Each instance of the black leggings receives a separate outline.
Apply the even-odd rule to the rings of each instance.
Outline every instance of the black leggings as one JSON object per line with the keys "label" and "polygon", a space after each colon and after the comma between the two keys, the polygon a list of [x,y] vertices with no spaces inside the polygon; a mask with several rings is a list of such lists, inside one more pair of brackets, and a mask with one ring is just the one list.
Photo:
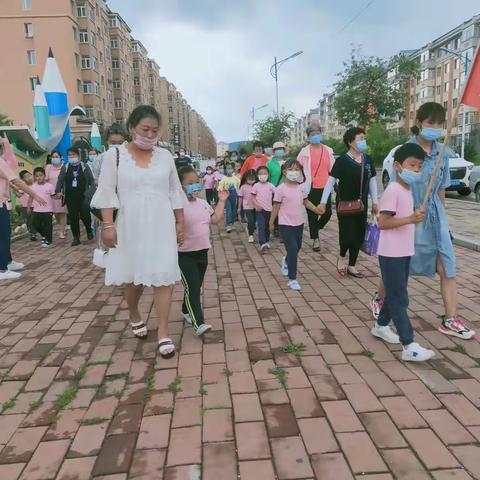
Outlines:
{"label": "black leggings", "polygon": [[367,221],[367,212],[363,213],[365,214],[345,216],[338,216],[339,230],[340,256],[345,257],[348,251],[349,255],[349,266],[355,266],[359,253],[361,247],[364,241]]}
{"label": "black leggings", "polygon": [[36,230],[48,243],[52,243],[52,232],[53,228],[52,223],[52,213],[46,212],[33,212],[32,217],[33,215],[33,224]]}
{"label": "black leggings", "polygon": [[66,203],[70,222],[71,231],[74,238],[80,238],[80,219],[81,219],[86,229],[87,233],[91,234],[91,216],[89,208],[85,205],[83,198],[75,198],[67,199]]}
{"label": "black leggings", "polygon": [[256,227],[256,211],[253,209],[245,209],[247,210],[243,210],[245,216],[247,220],[247,223],[248,235],[251,236],[254,234]]}
{"label": "black leggings", "polygon": [[206,194],[206,201],[211,205],[213,205],[215,202],[215,193],[216,193],[214,189],[207,189],[205,190]]}
{"label": "black leggings", "polygon": [[[319,238],[319,230],[322,230],[326,225],[330,219],[332,214],[331,196],[329,196],[326,206],[326,212],[322,215],[320,217],[316,214],[308,209],[307,208],[307,212],[309,227],[310,237],[313,241]],[[323,193],[324,189],[320,189],[312,188],[308,197],[308,199],[313,205],[318,206],[320,203]]]}
{"label": "black leggings", "polygon": [[193,327],[197,328],[204,323],[204,319],[201,301],[201,290],[204,278],[208,265],[208,249],[190,252],[179,252],[179,265],[181,272],[182,283],[184,287],[184,299],[182,307],[182,313],[190,315]]}

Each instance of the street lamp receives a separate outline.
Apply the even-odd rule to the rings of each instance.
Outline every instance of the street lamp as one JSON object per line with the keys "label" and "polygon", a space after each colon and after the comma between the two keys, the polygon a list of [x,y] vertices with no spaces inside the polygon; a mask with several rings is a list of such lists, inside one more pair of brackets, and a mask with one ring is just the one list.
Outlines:
{"label": "street lamp", "polygon": [[264,105],[257,107],[252,107],[251,111],[252,125],[256,124],[255,123],[255,112],[256,112],[264,108],[268,107],[268,104],[264,104]]}
{"label": "street lamp", "polygon": [[[465,75],[464,81],[466,81],[468,71],[468,67],[470,60],[466,55],[464,56],[460,54],[445,47],[442,47],[439,49],[457,57],[464,66],[464,77]],[[464,158],[465,150],[465,138],[466,118],[465,105],[462,108],[462,123],[461,146],[461,157]],[[462,99],[458,99],[459,102]]]}
{"label": "street lamp", "polygon": [[278,77],[278,71],[281,66],[287,61],[296,57],[304,53],[302,51],[298,51],[284,59],[280,61],[277,61],[277,57],[274,58],[274,64],[271,66],[270,71],[271,76],[275,79],[276,87],[276,113],[278,117],[279,111],[279,100]]}

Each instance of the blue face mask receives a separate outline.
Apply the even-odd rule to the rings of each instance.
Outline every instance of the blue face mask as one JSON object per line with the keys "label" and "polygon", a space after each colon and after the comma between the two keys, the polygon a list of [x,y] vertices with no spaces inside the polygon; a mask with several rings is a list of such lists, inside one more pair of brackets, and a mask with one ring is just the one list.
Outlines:
{"label": "blue face mask", "polygon": [[443,131],[441,128],[426,127],[422,128],[421,133],[420,133],[423,138],[428,141],[435,141],[439,139],[442,135]]}
{"label": "blue face mask", "polygon": [[365,152],[368,146],[366,140],[358,140],[356,143],[356,147],[358,151],[362,153]]}
{"label": "blue face mask", "polygon": [[227,168],[226,171],[227,175],[232,175],[234,172],[234,170],[230,168]]}
{"label": "blue face mask", "polygon": [[61,159],[56,157],[52,157],[51,162],[54,165],[60,165],[61,163]]}
{"label": "blue face mask", "polygon": [[224,168],[218,168],[218,173],[223,174],[224,174]]}
{"label": "blue face mask", "polygon": [[194,183],[194,184],[187,185],[183,188],[185,188],[185,192],[187,196],[189,199],[194,198],[196,198],[202,189],[202,184],[198,183]]}
{"label": "blue face mask", "polygon": [[316,134],[309,137],[311,138],[309,139],[311,144],[320,144],[322,140],[322,136],[320,134]]}
{"label": "blue face mask", "polygon": [[281,149],[280,150],[276,150],[275,152],[275,156],[278,158],[283,158],[285,155],[285,150]]}
{"label": "blue face mask", "polygon": [[408,185],[411,185],[417,183],[422,180],[422,173],[420,172],[415,172],[411,170],[405,169],[403,169],[399,174],[399,178]]}

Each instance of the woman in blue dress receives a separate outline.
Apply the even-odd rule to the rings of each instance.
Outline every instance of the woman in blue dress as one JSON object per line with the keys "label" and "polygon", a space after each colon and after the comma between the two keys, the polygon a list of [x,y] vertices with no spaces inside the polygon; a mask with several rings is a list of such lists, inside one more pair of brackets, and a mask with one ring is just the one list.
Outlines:
{"label": "woman in blue dress", "polygon": [[[425,276],[432,277],[438,272],[440,279],[440,287],[445,309],[445,314],[438,330],[445,334],[468,340],[474,336],[475,332],[466,326],[464,322],[458,315],[458,297],[456,277],[456,261],[445,208],[445,189],[450,185],[449,160],[455,154],[447,146],[441,166],[426,206],[425,221],[415,226],[415,253],[411,261],[410,274],[414,276]],[[415,208],[420,207],[422,203],[439,154],[442,146],[439,140],[443,133],[443,126],[446,119],[446,112],[443,106],[435,102],[426,102],[417,110],[416,125],[412,130],[414,134],[410,141],[419,145],[424,149],[426,155],[422,170],[422,181],[416,183],[411,186]],[[381,297],[376,293],[372,301],[372,309],[375,316],[382,302]],[[383,285],[380,285],[379,291],[383,290]]]}

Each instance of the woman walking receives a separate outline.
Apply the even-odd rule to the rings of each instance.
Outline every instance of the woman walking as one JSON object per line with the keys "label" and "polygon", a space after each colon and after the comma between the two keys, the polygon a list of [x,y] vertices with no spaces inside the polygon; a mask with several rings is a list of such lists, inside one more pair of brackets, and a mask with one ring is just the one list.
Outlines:
{"label": "woman walking", "polygon": [[[161,117],[152,106],[139,106],[128,116],[127,127],[133,141],[111,149],[105,154],[96,192],[92,200],[92,206],[102,210],[104,243],[110,250],[107,259],[105,285],[125,285],[124,295],[128,306],[132,331],[137,338],[147,337],[147,327],[140,315],[138,305],[144,286],[154,287],[154,305],[158,322],[159,353],[164,359],[175,355],[175,346],[168,334],[168,323],[172,297],[173,285],[181,279],[178,263],[177,243],[183,242],[183,194],[173,158],[168,150],[156,147],[161,126]],[[114,210],[119,212],[114,223]],[[119,153],[117,162],[117,148]]]}
{"label": "woman walking", "polygon": [[[325,186],[328,180],[329,174],[335,162],[332,148],[322,144],[321,128],[319,122],[312,122],[307,129],[307,135],[309,139],[309,144],[301,150],[297,158],[304,168],[306,179],[307,190],[309,187],[308,198],[313,205],[318,206],[321,200]],[[326,209],[324,214],[320,216],[307,209],[310,237],[313,242],[312,247],[313,251],[318,252],[320,251],[319,231],[325,227],[332,215],[331,196],[329,195],[326,201]]]}
{"label": "woman walking", "polygon": [[[54,189],[56,188],[59,176],[63,165],[63,161],[61,155],[58,151],[52,151],[50,164],[47,164],[45,170],[47,182],[53,185]],[[66,208],[62,203],[62,199],[58,198],[52,198],[53,208],[53,213],[60,230],[59,239],[66,239],[66,229],[67,219]]]}
{"label": "woman walking", "polygon": [[[322,213],[326,212],[328,199],[333,190],[335,184],[338,179],[338,193],[336,197],[339,228],[340,255],[337,262],[337,270],[341,276],[350,275],[357,278],[364,278],[363,274],[357,270],[356,264],[360,248],[364,240],[367,220],[368,200],[369,194],[372,201],[372,214],[378,215],[378,204],[376,178],[376,170],[370,157],[364,153],[367,147],[364,130],[358,127],[354,127],[347,130],[342,139],[349,151],[337,159],[334,164],[327,183],[323,192],[319,208]],[[345,258],[348,251],[349,259],[347,264]]]}

